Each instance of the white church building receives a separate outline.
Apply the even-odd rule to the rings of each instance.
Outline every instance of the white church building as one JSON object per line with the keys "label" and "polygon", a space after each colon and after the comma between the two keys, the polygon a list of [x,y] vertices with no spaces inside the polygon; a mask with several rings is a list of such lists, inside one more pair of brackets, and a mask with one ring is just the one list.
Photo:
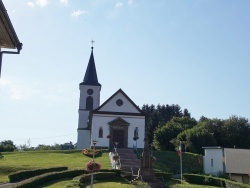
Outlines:
{"label": "white church building", "polygon": [[101,85],[98,80],[93,52],[93,46],[88,64],[83,81],[79,84],[80,94],[78,128],[77,149],[81,149],[90,148],[93,139],[97,141],[96,147],[105,148],[113,148],[116,143],[118,148],[132,148],[134,145],[138,148],[143,148],[144,144],[145,130],[145,116],[141,110],[126,94],[121,88],[116,92],[102,104],[100,106],[100,99]]}

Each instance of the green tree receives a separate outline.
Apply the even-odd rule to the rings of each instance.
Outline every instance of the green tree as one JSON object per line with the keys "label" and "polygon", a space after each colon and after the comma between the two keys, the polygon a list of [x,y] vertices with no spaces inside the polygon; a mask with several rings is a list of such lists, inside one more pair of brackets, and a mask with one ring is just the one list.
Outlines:
{"label": "green tree", "polygon": [[0,152],[11,152],[15,150],[16,148],[16,147],[13,142],[14,141],[8,140],[3,140],[5,141],[1,141],[0,144]]}
{"label": "green tree", "polygon": [[230,118],[224,121],[224,123],[221,128],[221,146],[226,147],[232,148],[233,147],[249,149],[250,147],[250,125],[247,119],[243,117],[231,116]]}
{"label": "green tree", "polygon": [[184,116],[189,118],[190,114],[187,109],[184,109],[184,113],[182,113],[181,107],[178,105],[159,105],[161,104],[156,105],[158,106],[145,104],[145,105],[142,106],[142,111],[145,113],[146,117],[146,123],[145,127],[146,131],[146,135],[149,139],[149,143],[153,143],[152,142],[154,138],[154,131],[155,131],[157,127],[159,127],[163,126],[174,117],[180,117]]}
{"label": "green tree", "polygon": [[205,129],[201,126],[196,126],[194,127],[186,130],[180,133],[177,137],[178,140],[180,141],[184,141],[185,145],[185,151],[193,152],[194,153],[198,153],[202,154],[203,152],[203,151],[202,147],[207,146],[216,146],[217,144],[216,140],[213,135],[214,134],[210,133],[207,129]]}
{"label": "green tree", "polygon": [[153,145],[155,149],[160,150],[168,150],[172,151],[175,149],[174,145],[170,142],[173,138],[177,138],[176,137],[179,133],[183,131],[183,129],[180,124],[171,122],[168,122],[168,123],[161,127],[159,127],[155,130],[154,135]]}
{"label": "green tree", "polygon": [[183,117],[174,117],[168,122],[163,126],[158,126],[155,131],[154,134],[153,146],[158,150],[167,150],[174,151],[176,146],[176,144],[176,143],[178,143],[173,140],[176,139],[177,135],[183,131],[189,129],[193,127],[197,124],[196,120],[194,118],[190,118],[186,116],[181,116]]}

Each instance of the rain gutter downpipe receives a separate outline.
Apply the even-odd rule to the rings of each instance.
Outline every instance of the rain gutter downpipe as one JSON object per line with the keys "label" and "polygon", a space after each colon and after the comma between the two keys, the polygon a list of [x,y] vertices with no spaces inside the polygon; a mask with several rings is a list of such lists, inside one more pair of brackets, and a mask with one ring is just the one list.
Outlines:
{"label": "rain gutter downpipe", "polygon": [[2,58],[3,54],[20,54],[20,52],[22,49],[22,43],[19,43],[17,46],[17,52],[13,51],[0,51],[0,79],[1,77],[1,72],[2,62]]}

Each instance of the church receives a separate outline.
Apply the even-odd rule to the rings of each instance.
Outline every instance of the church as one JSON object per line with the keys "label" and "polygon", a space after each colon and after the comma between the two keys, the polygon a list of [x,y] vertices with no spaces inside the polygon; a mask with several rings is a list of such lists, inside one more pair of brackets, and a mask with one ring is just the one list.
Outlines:
{"label": "church", "polygon": [[83,81],[79,85],[80,93],[78,126],[77,149],[81,149],[90,148],[93,140],[97,141],[96,147],[101,148],[108,148],[112,149],[115,145],[119,148],[131,148],[135,147],[139,148],[143,148],[144,144],[145,130],[145,115],[141,110],[126,94],[122,89],[117,90],[113,95],[100,105],[100,94],[102,85],[98,81],[93,52],[93,47],[91,47],[91,53],[85,74]]}

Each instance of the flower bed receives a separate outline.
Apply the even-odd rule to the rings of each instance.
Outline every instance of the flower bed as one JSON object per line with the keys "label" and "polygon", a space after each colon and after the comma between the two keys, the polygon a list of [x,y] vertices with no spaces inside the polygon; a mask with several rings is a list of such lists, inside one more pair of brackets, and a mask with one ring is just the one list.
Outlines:
{"label": "flower bed", "polygon": [[[89,157],[93,157],[93,149],[83,149],[82,152],[82,154]],[[99,155],[101,155],[101,151],[99,149],[95,149],[95,157]]]}

